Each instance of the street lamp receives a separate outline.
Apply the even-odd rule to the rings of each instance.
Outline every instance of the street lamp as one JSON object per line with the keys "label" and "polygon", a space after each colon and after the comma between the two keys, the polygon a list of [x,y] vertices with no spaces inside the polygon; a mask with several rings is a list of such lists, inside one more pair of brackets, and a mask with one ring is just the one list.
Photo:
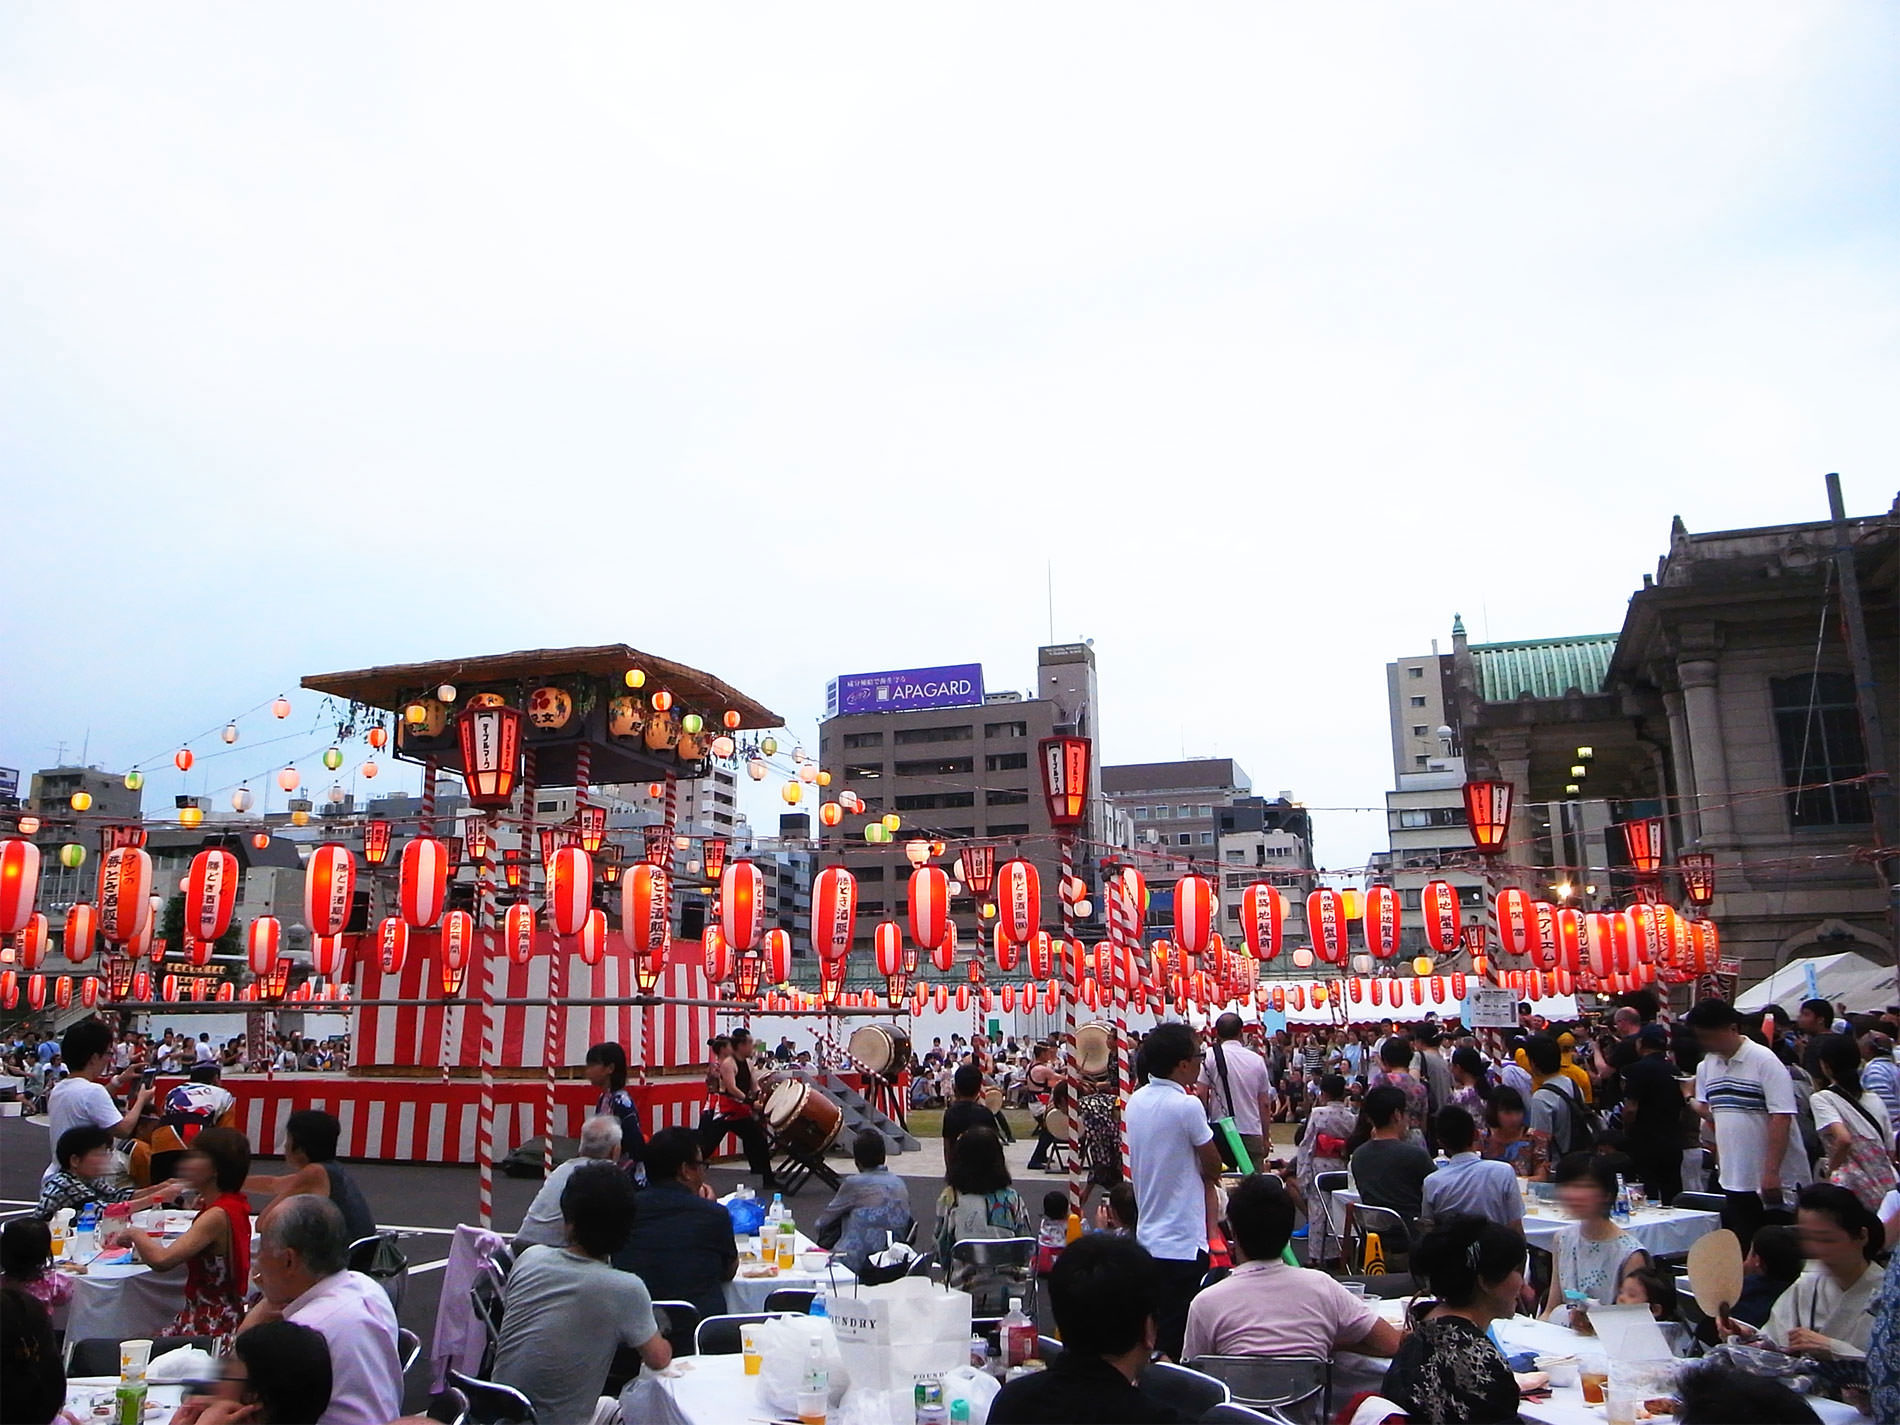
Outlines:
{"label": "street lamp", "polygon": [[1680,853],[1677,859],[1677,868],[1683,884],[1684,896],[1697,909],[1706,909],[1713,901],[1716,889],[1716,865],[1713,853],[1703,852]]}
{"label": "street lamp", "polygon": [[519,709],[505,706],[477,707],[470,705],[457,717],[466,793],[470,804],[485,810],[505,808],[511,803],[520,771],[522,714]]}

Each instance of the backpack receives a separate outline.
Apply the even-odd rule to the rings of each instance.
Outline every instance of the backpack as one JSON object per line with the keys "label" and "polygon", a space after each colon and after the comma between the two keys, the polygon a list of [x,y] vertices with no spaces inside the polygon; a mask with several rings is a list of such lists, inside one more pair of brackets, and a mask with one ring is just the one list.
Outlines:
{"label": "backpack", "polygon": [[1600,1125],[1597,1115],[1571,1091],[1557,1087],[1558,1080],[1552,1078],[1536,1088],[1532,1098],[1547,1092],[1563,1103],[1562,1129],[1553,1124],[1551,1151],[1555,1158],[1574,1153],[1592,1151]]}

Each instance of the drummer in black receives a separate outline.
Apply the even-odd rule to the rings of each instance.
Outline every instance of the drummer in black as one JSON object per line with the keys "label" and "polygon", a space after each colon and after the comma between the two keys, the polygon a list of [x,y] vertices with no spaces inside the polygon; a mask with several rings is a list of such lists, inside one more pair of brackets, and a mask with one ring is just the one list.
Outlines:
{"label": "drummer in black", "polygon": [[758,1115],[752,1062],[755,1046],[751,1032],[741,1027],[731,1033],[731,1055],[718,1061],[719,1082],[713,1092],[716,1112],[702,1127],[702,1152],[710,1157],[728,1130],[738,1137],[745,1152],[749,1171],[761,1175],[764,1190],[776,1190],[777,1185],[771,1170],[770,1145]]}

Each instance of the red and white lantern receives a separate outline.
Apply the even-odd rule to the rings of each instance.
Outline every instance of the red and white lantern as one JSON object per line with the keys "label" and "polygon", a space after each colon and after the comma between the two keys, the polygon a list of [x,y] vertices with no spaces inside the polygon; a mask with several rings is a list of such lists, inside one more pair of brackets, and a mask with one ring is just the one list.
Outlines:
{"label": "red and white lantern", "polygon": [[222,848],[206,848],[194,857],[186,878],[185,895],[185,934],[206,941],[216,941],[229,927],[235,905],[240,871],[235,856]]}
{"label": "red and white lantern", "polygon": [[[858,892],[856,877],[842,866],[825,868],[814,880],[811,916],[813,950],[822,964],[848,957],[855,932]],[[915,892],[913,879],[913,914]]]}
{"label": "red and white lantern", "polygon": [[[608,933],[605,911],[595,908],[590,910],[584,918],[578,933],[577,946],[580,958],[584,964],[591,966],[598,965],[604,959]],[[659,943],[658,951],[663,956],[666,943],[664,936]]]}
{"label": "red and white lantern", "polygon": [[440,937],[440,951],[443,963],[451,969],[460,970],[466,966],[472,953],[474,940],[474,922],[471,913],[461,910],[451,910],[443,915]]}
{"label": "red and white lantern", "polygon": [[643,860],[636,863],[623,874],[621,882],[622,922],[621,934],[624,943],[635,955],[644,956],[663,951],[670,937],[668,920],[669,888],[668,871]]}
{"label": "red and white lantern", "polygon": [[556,849],[548,862],[546,904],[551,928],[557,936],[573,936],[579,933],[592,907],[593,878],[591,856],[577,846]]}
{"label": "red and white lantern", "polygon": [[327,977],[339,976],[344,970],[347,958],[347,953],[342,935],[330,936],[312,935],[311,940],[314,965],[318,974]]}
{"label": "red and white lantern", "polygon": [[33,912],[28,918],[18,935],[18,950],[21,970],[31,972],[37,969],[43,961],[50,941],[49,921],[43,913]]}
{"label": "red and white lantern", "polygon": [[108,852],[102,860],[98,885],[98,902],[101,932],[109,944],[126,945],[149,925],[151,911],[150,896],[152,865],[149,855],[142,849],[121,846]]}
{"label": "red and white lantern", "polygon": [[791,973],[792,945],[789,931],[775,927],[763,933],[762,942],[765,976],[768,983],[780,984],[789,980]]}
{"label": "red and white lantern", "polygon": [[446,904],[449,850],[440,839],[422,835],[411,840],[401,849],[399,877],[399,907],[402,918],[413,929],[428,929],[434,927],[440,918]]}
{"label": "red and white lantern", "polygon": [[22,838],[10,838],[0,842],[0,933],[11,934],[21,931],[33,913],[40,878],[41,854],[37,845]]}
{"label": "red and white lantern", "polygon": [[263,976],[270,974],[275,967],[278,959],[281,941],[281,923],[275,916],[262,915],[252,920],[247,933],[247,962],[253,974]]}
{"label": "red and white lantern", "polygon": [[732,968],[729,948],[723,932],[717,925],[708,925],[702,931],[701,940],[702,968],[708,981],[716,986],[730,978]]}
{"label": "red and white lantern", "polygon": [[306,867],[304,906],[306,925],[313,936],[335,938],[344,932],[352,911],[356,877],[354,857],[347,847],[329,842],[313,850]]}
{"label": "red and white lantern", "polygon": [[1398,953],[1401,934],[1401,912],[1397,892],[1389,886],[1375,886],[1366,892],[1363,911],[1363,928],[1365,941],[1371,953],[1382,959],[1390,959]]}
{"label": "red and white lantern", "polygon": [[1500,946],[1506,954],[1521,957],[1528,955],[1539,940],[1532,898],[1520,888],[1510,887],[1498,892],[1495,901]]}
{"label": "red and white lantern", "polygon": [[1558,933],[1556,922],[1556,907],[1547,902],[1537,900],[1532,907],[1536,929],[1536,936],[1531,949],[1532,964],[1545,972],[1554,968]]}
{"label": "red and white lantern", "polygon": [[935,952],[944,944],[949,924],[948,877],[942,869],[933,865],[925,865],[914,870],[910,876],[908,916],[912,939],[922,951]]}
{"label": "red and white lantern", "polygon": [[720,878],[720,912],[723,932],[732,951],[741,954],[756,948],[763,930],[764,899],[764,875],[752,861],[740,860],[725,867]]}
{"label": "red and white lantern", "polygon": [[999,931],[1004,939],[1014,945],[1026,944],[1041,926],[1041,912],[1039,875],[1033,863],[1015,857],[999,867],[996,874],[996,897]]}
{"label": "red and white lantern", "polygon": [[55,982],[55,1005],[62,1010],[69,1008],[72,1002],[74,985],[74,977],[70,975],[60,975]]}
{"label": "red and white lantern", "polygon": [[409,939],[409,926],[400,916],[385,917],[379,924],[377,932],[377,948],[382,969],[387,975],[400,971],[406,957]]}
{"label": "red and white lantern", "polygon": [[1185,954],[1198,957],[1207,949],[1213,928],[1215,893],[1212,882],[1205,877],[1189,874],[1181,877],[1176,884],[1174,894],[1175,941]]}
{"label": "red and white lantern", "polygon": [[1461,918],[1459,898],[1455,887],[1442,879],[1429,882],[1422,890],[1421,911],[1428,944],[1434,953],[1440,955],[1449,954],[1459,948],[1461,941]]}
{"label": "red and white lantern", "polygon": [[92,953],[96,929],[96,912],[91,903],[76,903],[68,909],[63,932],[63,950],[67,959],[76,964],[84,962]]}
{"label": "red and white lantern", "polygon": [[1285,901],[1277,890],[1266,882],[1256,882],[1246,888],[1242,896],[1241,922],[1249,951],[1256,959],[1269,960],[1278,956],[1282,947]]}
{"label": "red and white lantern", "polygon": [[504,918],[504,938],[506,953],[513,964],[527,964],[534,954],[535,916],[533,908],[524,900],[509,906]]}
{"label": "red and white lantern", "polygon": [[1334,964],[1344,963],[1348,957],[1350,919],[1346,913],[1343,894],[1335,888],[1320,888],[1310,893],[1307,899],[1307,918],[1310,943],[1315,954],[1324,962]]}
{"label": "red and white lantern", "polygon": [[891,920],[884,920],[875,927],[873,935],[874,959],[878,974],[887,978],[905,973],[902,933],[898,924]]}

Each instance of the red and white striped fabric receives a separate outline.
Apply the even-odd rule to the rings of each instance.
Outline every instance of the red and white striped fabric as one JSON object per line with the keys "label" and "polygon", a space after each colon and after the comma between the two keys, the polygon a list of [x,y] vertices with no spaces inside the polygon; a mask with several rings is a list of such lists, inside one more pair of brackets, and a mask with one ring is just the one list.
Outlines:
{"label": "red and white striped fabric", "polygon": [[[691,1067],[703,1063],[706,1042],[713,1032],[713,1010],[662,1005],[654,1008],[573,1006],[564,1009],[564,1043],[581,1047],[610,1040],[622,1043],[632,1062],[652,1068]],[[352,1044],[352,1066],[438,1068],[443,1040],[443,1004],[398,1008],[367,1006],[358,1009]],[[403,966],[386,973],[374,954],[353,956],[356,998],[436,998],[439,993],[439,936],[423,931],[414,935]],[[546,1007],[497,1006],[499,1065],[538,1069],[542,1061]],[[610,954],[594,967],[571,960],[566,967],[565,994],[578,998],[634,996],[637,992],[631,958]],[[535,954],[523,965],[502,958],[493,966],[496,998],[533,998],[547,995],[554,943],[548,934],[535,935]],[[710,999],[696,942],[675,942],[656,992],[663,997]],[[467,1005],[457,1012],[451,1043],[450,1065],[474,1070],[480,1065],[481,1017],[479,1006]]]}
{"label": "red and white striped fabric", "polygon": [[404,845],[400,860],[399,883],[399,905],[402,918],[411,927],[419,930],[433,928],[440,918],[446,902],[448,867],[448,851],[443,842],[431,836],[417,836]]}

